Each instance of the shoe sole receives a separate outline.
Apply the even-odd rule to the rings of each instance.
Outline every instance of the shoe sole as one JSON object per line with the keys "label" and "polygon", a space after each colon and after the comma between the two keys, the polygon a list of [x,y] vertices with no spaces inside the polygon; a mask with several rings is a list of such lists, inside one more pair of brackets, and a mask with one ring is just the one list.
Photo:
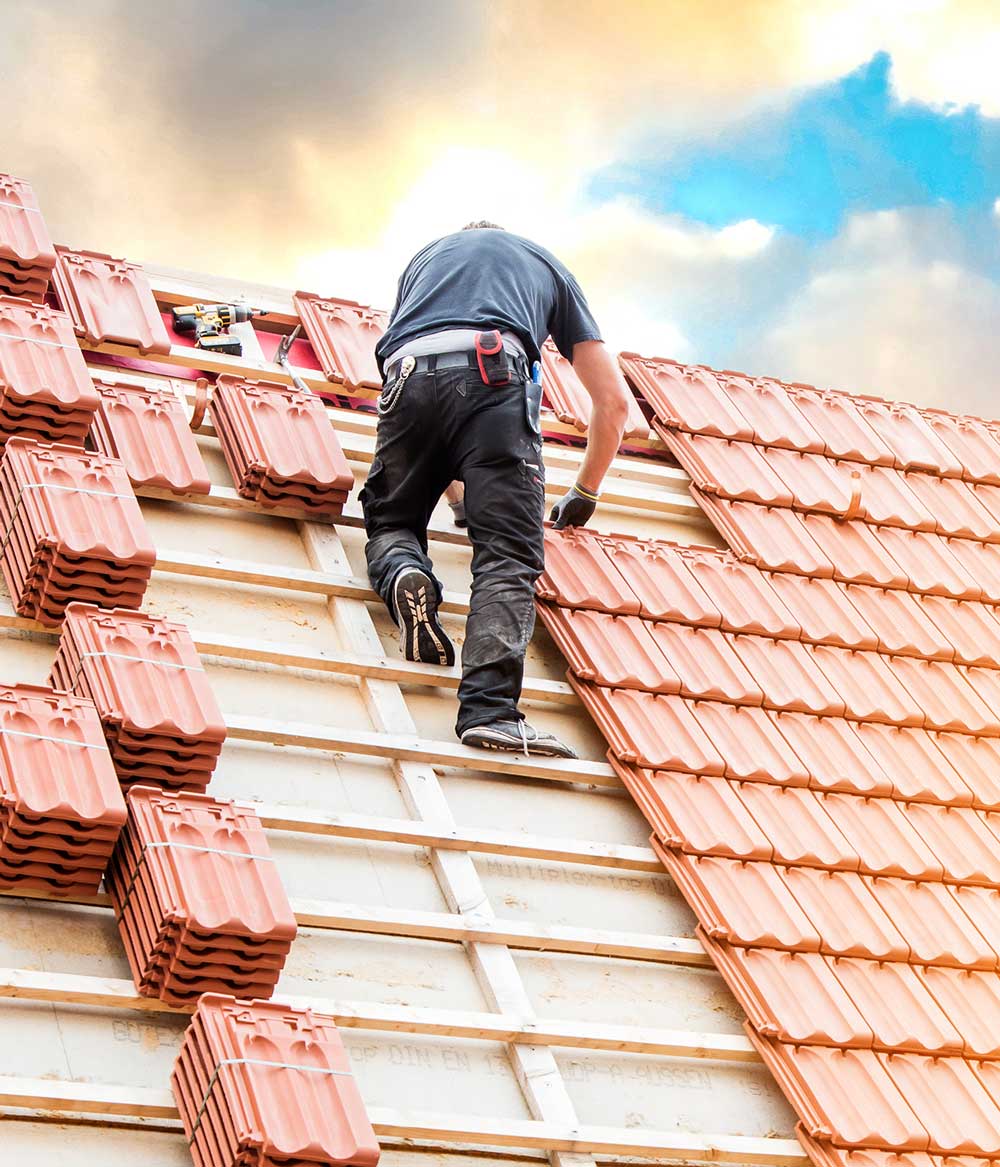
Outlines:
{"label": "shoe sole", "polygon": [[405,659],[415,662],[448,667],[455,663],[455,650],[448,636],[437,620],[437,596],[431,581],[423,572],[403,572],[394,585],[393,600],[401,635],[400,648]]}
{"label": "shoe sole", "polygon": [[[463,738],[461,743],[474,748],[496,751],[524,754],[524,743],[520,740],[502,744],[498,742],[485,739],[471,740]],[[538,746],[530,741],[527,748],[530,757],[559,758],[566,760],[577,760],[576,754]]]}

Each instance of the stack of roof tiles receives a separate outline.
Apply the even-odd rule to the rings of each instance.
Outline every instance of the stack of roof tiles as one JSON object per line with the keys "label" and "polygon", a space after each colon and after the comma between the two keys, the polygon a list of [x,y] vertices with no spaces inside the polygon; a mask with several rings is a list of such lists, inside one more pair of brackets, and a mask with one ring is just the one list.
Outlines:
{"label": "stack of roof tiles", "polygon": [[1000,519],[989,520],[999,465],[994,427],[976,420],[669,365],[626,358],[625,367],[658,411],[657,427],[693,478],[705,509],[735,543],[737,553],[575,533],[551,536],[540,589],[542,617],[569,659],[574,684],[610,742],[612,759],[653,829],[653,844],[696,913],[705,945],[749,1017],[748,1033],[801,1117],[802,1143],[823,1167],[904,1161],[929,1167],[933,1156],[1000,1157],[1000,615],[992,565],[1000,542]]}
{"label": "stack of roof tiles", "polygon": [[364,306],[352,301],[322,298],[314,294],[300,291],[295,294],[293,303],[326,377],[348,388],[381,388],[381,381],[374,353],[375,348],[388,324],[388,314],[383,311]]}
{"label": "stack of roof tiles", "polygon": [[128,817],[107,871],[106,881],[135,983],[141,993],[180,1006],[195,1002],[202,992],[219,992],[269,998],[296,933],[295,919],[269,850],[266,836],[255,811],[197,794],[172,794],[154,787],[134,786],[127,793]]}
{"label": "stack of roof tiles", "polygon": [[[570,361],[563,357],[549,339],[542,345],[542,357],[543,387],[546,400],[560,420],[583,432],[589,428],[592,412],[592,402]],[[625,439],[648,436],[649,426],[635,397],[630,394],[628,400],[628,415],[624,432]]]}
{"label": "stack of roof tiles", "polygon": [[155,561],[155,552],[124,467],[118,460],[64,445],[47,445],[15,437],[7,442],[0,465],[0,522],[4,531],[0,566],[18,613],[50,625],[60,624],[66,605],[73,600],[86,600],[104,606],[139,607]]}
{"label": "stack of roof tiles", "polygon": [[267,381],[253,381],[226,375],[218,378],[208,408],[239,494],[265,507],[292,507],[310,514],[339,515],[355,481],[322,403],[314,394]]}
{"label": "stack of roof tiles", "polygon": [[96,892],[126,816],[125,806],[105,743],[96,709],[90,701],[29,684],[0,687],[0,887],[43,890],[55,895],[89,895]]}
{"label": "stack of roof tiles", "polygon": [[172,1072],[172,1086],[196,1167],[305,1167],[309,1165],[355,1164],[372,1167],[379,1161],[379,1147],[351,1069],[348,1057],[332,1017],[271,1002],[238,1000],[211,994],[201,997]]}
{"label": "stack of roof tiles", "polygon": [[122,459],[132,485],[160,488],[181,495],[210,493],[211,483],[194,435],[189,426],[184,404],[173,388],[152,388],[119,383],[98,382],[99,408],[94,418],[90,436],[93,445],[101,454]]}
{"label": "stack of roof tiles", "polygon": [[98,397],[77,342],[69,317],[64,312],[0,295],[0,444],[13,434],[82,446],[98,404]]}
{"label": "stack of roof tiles", "polygon": [[33,190],[29,183],[6,174],[0,174],[0,291],[9,295],[41,302],[46,293],[50,276],[56,262],[56,254]]}
{"label": "stack of roof tiles", "polygon": [[55,686],[84,696],[95,702],[121,784],[126,787],[139,782],[180,790],[204,790],[213,775],[227,730],[188,629],[179,623],[124,609],[105,611],[87,604],[73,603],[67,607],[58,650],[50,678]]}
{"label": "stack of roof tiles", "polygon": [[60,304],[72,319],[76,332],[94,346],[110,342],[136,348],[143,353],[167,354],[170,350],[170,340],[147,278],[141,266],[100,253],[73,250],[59,245],[53,279]]}

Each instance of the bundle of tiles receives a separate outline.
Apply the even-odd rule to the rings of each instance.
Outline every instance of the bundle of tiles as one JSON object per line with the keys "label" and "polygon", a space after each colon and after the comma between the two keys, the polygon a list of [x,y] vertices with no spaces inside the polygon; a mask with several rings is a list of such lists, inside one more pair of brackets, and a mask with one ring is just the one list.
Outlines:
{"label": "bundle of tiles", "polygon": [[117,460],[64,445],[48,445],[14,437],[7,442],[0,465],[0,522],[4,533],[0,551],[0,567],[18,614],[51,626],[60,625],[67,604],[77,599],[104,606],[139,607],[155,562],[155,551],[123,464]]}
{"label": "bundle of tiles", "polygon": [[29,183],[7,174],[0,174],[0,291],[9,295],[41,302],[45,296],[51,275],[56,263],[56,254],[32,187]]}
{"label": "bundle of tiles", "polygon": [[0,443],[15,435],[82,447],[98,404],[98,397],[68,316],[59,310],[0,295]]}
{"label": "bundle of tiles", "polygon": [[311,515],[334,516],[340,514],[355,480],[320,399],[316,395],[276,383],[247,380],[228,375],[219,377],[212,394],[209,410],[238,493],[264,507],[290,507]]}
{"label": "bundle of tiles", "polygon": [[49,680],[54,686],[90,698],[97,707],[119,779],[124,788],[139,782],[180,790],[204,791],[211,778],[227,734],[225,724],[188,629],[182,624],[124,609],[105,611],[91,605],[73,603],[67,606],[59,647]]}
{"label": "bundle of tiles", "polygon": [[209,994],[199,1000],[171,1076],[172,1087],[196,1167],[300,1167],[345,1164],[373,1167],[379,1160],[379,1147],[333,1017],[271,1002],[241,1000]]}
{"label": "bundle of tiles", "polygon": [[134,486],[156,487],[181,495],[210,493],[211,483],[194,434],[190,429],[184,403],[172,388],[153,388],[97,381],[99,404],[89,436],[93,447],[100,453],[121,459]]}
{"label": "bundle of tiles", "polygon": [[133,977],[140,993],[180,1007],[194,1002],[204,992],[234,993],[265,998],[273,991],[296,932],[296,921],[255,811],[198,794],[172,794],[155,787],[134,786],[127,792],[128,816],[104,880],[110,894]]}
{"label": "bundle of tiles", "polygon": [[90,701],[39,686],[15,685],[0,688],[0,886],[9,889],[39,889],[58,897],[95,894],[127,815],[125,805],[104,740],[98,712]]}

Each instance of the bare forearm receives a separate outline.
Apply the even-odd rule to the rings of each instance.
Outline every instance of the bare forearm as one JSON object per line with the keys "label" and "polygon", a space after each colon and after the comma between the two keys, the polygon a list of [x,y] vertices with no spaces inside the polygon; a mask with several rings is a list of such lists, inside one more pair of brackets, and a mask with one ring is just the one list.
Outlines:
{"label": "bare forearm", "polygon": [[578,478],[578,483],[591,493],[598,493],[603,479],[620,446],[628,413],[628,390],[614,357],[607,350],[602,342],[581,342],[575,346],[573,357],[574,368],[592,399],[592,411],[586,452]]}
{"label": "bare forearm", "polygon": [[599,493],[602,481],[619,449],[624,431],[625,413],[615,405],[602,402],[594,404],[585,454],[577,479],[581,486],[594,493]]}

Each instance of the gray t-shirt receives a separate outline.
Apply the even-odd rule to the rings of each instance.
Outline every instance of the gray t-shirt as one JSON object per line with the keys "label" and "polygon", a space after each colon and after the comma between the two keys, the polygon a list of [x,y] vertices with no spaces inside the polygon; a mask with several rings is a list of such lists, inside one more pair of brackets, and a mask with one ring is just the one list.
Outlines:
{"label": "gray t-shirt", "polygon": [[575,277],[548,250],[524,238],[502,230],[489,228],[460,231],[430,243],[414,256],[400,278],[397,297],[388,328],[375,350],[381,372],[386,358],[406,342],[423,334],[453,328],[498,329],[511,331],[521,338],[530,362],[539,359],[541,345],[549,334],[563,356],[570,360],[575,343],[602,338]]}

